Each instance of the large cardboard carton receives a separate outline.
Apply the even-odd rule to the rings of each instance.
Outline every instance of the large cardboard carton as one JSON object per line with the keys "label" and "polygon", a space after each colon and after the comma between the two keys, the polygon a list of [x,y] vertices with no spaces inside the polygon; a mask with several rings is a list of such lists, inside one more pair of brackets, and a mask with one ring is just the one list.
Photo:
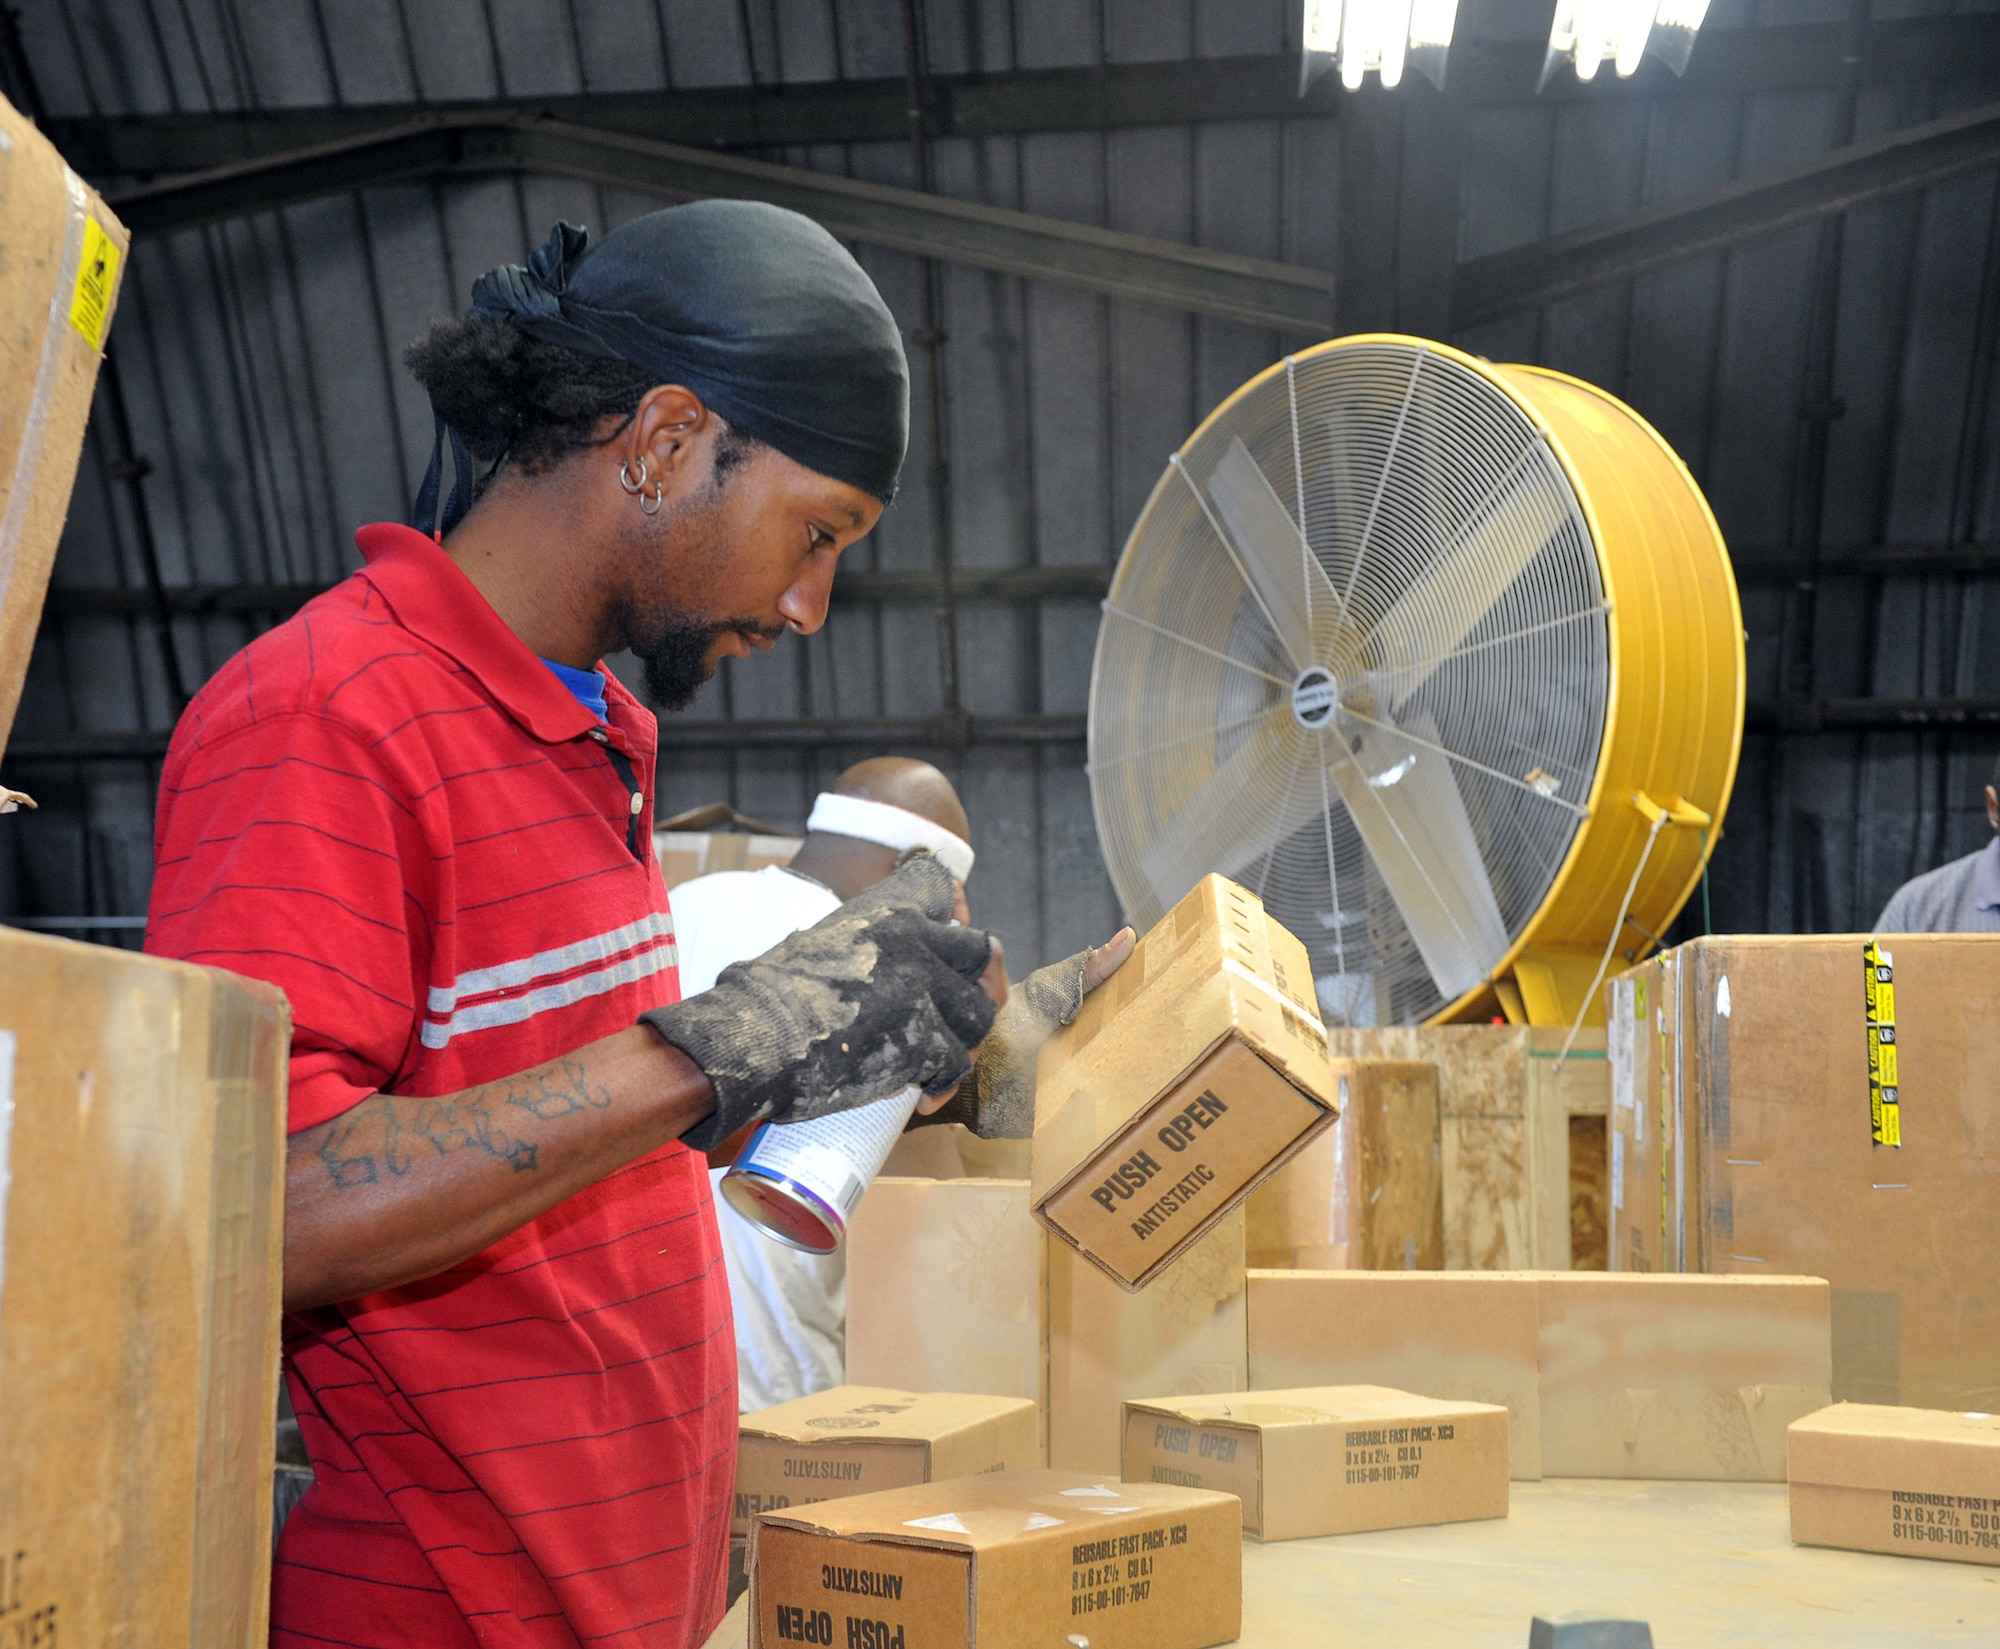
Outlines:
{"label": "large cardboard carton", "polygon": [[2000,1415],[1842,1403],[1800,1419],[1789,1427],[1791,1532],[1795,1543],[2000,1566]]}
{"label": "large cardboard carton", "polygon": [[1231,1396],[1156,1399],[1126,1403],[1122,1475],[1130,1482],[1165,1482],[1232,1493],[1242,1500],[1244,1531],[1267,1541],[1504,1517],[1509,1507],[1508,1416],[1499,1406],[1438,1401],[1376,1386],[1348,1386],[1265,1391]]}
{"label": "large cardboard carton", "polygon": [[1095,1649],[1206,1649],[1239,1636],[1242,1551],[1239,1504],[1223,1493],[1038,1469],[987,1475],[829,1502],[805,1512],[760,1516],[751,1539],[750,1649],[807,1643],[901,1649],[977,1644],[977,1649],[1042,1649],[1085,1640]]}
{"label": "large cardboard carton", "polygon": [[1351,1060],[1334,1063],[1339,1116],[1334,1124],[1257,1188],[1246,1204],[1247,1259],[1252,1266],[1284,1269],[1442,1269],[1444,1261],[1443,1201],[1436,1065],[1427,1061]]}
{"label": "large cardboard carton", "polygon": [[0,98],[0,750],[11,730],[75,476],[106,336],[116,304],[130,238],[100,197],[81,181],[33,124]]}
{"label": "large cardboard carton", "polygon": [[968,1178],[1020,1180],[1026,1186],[1030,1167],[1031,1142],[1026,1139],[982,1139],[960,1123],[911,1127],[897,1139],[883,1165],[882,1176],[939,1180]]}
{"label": "large cardboard carton", "polygon": [[1249,1273],[1249,1372],[1252,1391],[1316,1384],[1379,1384],[1440,1398],[1499,1403],[1510,1412],[1510,1466],[1516,1479],[1563,1475],[1756,1481],[1783,1480],[1785,1425],[1820,1406],[1830,1378],[1829,1295],[1823,1281],[1807,1278],[1623,1277],[1600,1273],[1315,1273],[1254,1270]]}
{"label": "large cardboard carton", "polygon": [[733,1534],[744,1535],[758,1513],[941,1479],[1040,1465],[1041,1449],[1036,1404],[1021,1398],[929,1393],[854,1385],[845,1385],[744,1415],[740,1420]]}
{"label": "large cardboard carton", "polygon": [[1257,1184],[1334,1121],[1335,1094],[1306,951],[1245,888],[1211,874],[1144,937],[1118,972],[1088,999],[1074,1022],[1049,1040],[1040,1056],[1031,1179],[1035,1212],[1054,1233],[1128,1288],[1138,1288],[1241,1203]]}
{"label": "large cardboard carton", "polygon": [[1123,1401],[1140,1396],[1239,1392],[1248,1386],[1243,1213],[1234,1211],[1138,1294],[1131,1294],[1063,1243],[1048,1247],[1047,1334],[1049,1460],[1056,1468],[1114,1473],[1119,1470]]}
{"label": "large cardboard carton", "polygon": [[1542,1476],[1539,1291],[1532,1273],[1324,1272],[1252,1270],[1248,1282],[1248,1383],[1251,1390],[1360,1385],[1387,1387],[1438,1399],[1498,1406],[1508,1414],[1510,1472],[1515,1479],[1532,1480]]}
{"label": "large cardboard carton", "polygon": [[1539,1384],[1543,1475],[1778,1482],[1784,1479],[1786,1426],[1825,1405],[1831,1388],[1829,1290],[1821,1279],[1804,1277],[1619,1276],[1602,1273],[1540,1273]]}
{"label": "large cardboard carton", "polygon": [[1992,1217],[2000,1174],[2000,1016],[1992,1012],[1993,982],[2000,979],[2000,935],[1841,936],[1709,938],[1683,945],[1611,983],[1607,997],[1612,1053],[1612,1265],[1622,1269],[1821,1275],[1832,1285],[1835,1397],[1966,1410],[2000,1409],[2000,1221]]}
{"label": "large cardboard carton", "polygon": [[148,1649],[252,1649],[266,1640],[279,1315],[288,1011],[278,991],[212,970],[0,929],[0,1412],[0,1643],[146,1645]]}
{"label": "large cardboard carton", "polygon": [[1027,1181],[990,1179],[929,1180],[878,1177],[855,1211],[847,1236],[847,1376],[854,1383],[936,1392],[993,1394],[1046,1402],[1043,1346],[1047,1235],[1029,1211]]}

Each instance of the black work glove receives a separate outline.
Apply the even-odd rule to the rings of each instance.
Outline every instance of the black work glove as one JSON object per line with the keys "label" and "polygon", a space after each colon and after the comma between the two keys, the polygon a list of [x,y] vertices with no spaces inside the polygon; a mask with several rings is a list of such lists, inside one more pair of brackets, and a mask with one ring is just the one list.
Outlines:
{"label": "black work glove", "polygon": [[912,1125],[960,1122],[982,1138],[1031,1138],[1035,1128],[1037,1062],[1040,1048],[1057,1029],[1074,1021],[1086,996],[1121,966],[1131,948],[1130,930],[1125,930],[1105,946],[1089,949],[1037,970],[1013,986],[979,1052],[975,1066],[948,1103],[929,1116],[916,1119]]}
{"label": "black work glove", "polygon": [[681,1137],[694,1148],[707,1150],[754,1121],[805,1121],[883,1098],[913,1084],[935,1093],[962,1080],[994,1019],[995,1006],[977,982],[992,949],[985,931],[948,925],[955,892],[952,876],[934,857],[916,857],[860,896],[754,959],[725,967],[711,991],[640,1016],[641,1021],[692,1058],[711,1080],[717,1101],[713,1114]]}

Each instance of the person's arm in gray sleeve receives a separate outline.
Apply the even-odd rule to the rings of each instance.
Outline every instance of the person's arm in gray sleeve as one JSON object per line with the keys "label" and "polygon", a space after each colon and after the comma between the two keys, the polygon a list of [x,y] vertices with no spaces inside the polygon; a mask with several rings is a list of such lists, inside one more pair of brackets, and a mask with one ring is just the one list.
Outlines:
{"label": "person's arm in gray sleeve", "polygon": [[1074,1021],[1086,996],[1111,976],[1131,954],[1137,940],[1129,927],[1120,930],[1106,945],[1089,949],[1037,970],[1013,987],[978,1055],[976,1065],[950,1100],[934,1113],[914,1119],[912,1126],[961,1122],[982,1138],[1030,1138],[1034,1132],[1037,1066],[1040,1048],[1056,1030]]}

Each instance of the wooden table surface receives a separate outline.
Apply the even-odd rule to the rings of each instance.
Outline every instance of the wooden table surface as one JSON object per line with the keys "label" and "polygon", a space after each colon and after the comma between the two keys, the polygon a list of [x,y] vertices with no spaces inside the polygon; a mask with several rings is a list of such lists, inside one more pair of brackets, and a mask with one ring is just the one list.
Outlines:
{"label": "wooden table surface", "polygon": [[[1242,1645],[1247,1649],[1336,1649],[1347,1644],[1399,1649],[1525,1649],[1532,1616],[1584,1609],[1651,1622],[1656,1649],[1910,1649],[1915,1646],[2000,1645],[2000,1568],[1799,1547],[1790,1542],[1784,1485],[1568,1480],[1513,1484],[1512,1513],[1504,1520],[1269,1544],[1244,1543]],[[711,1638],[709,1649],[745,1649],[746,1597]]]}
{"label": "wooden table surface", "polygon": [[2000,1568],[1793,1546],[1785,1485],[1565,1480],[1513,1484],[1512,1513],[1504,1520],[1245,1547],[1243,1644],[1262,1649],[1321,1649],[1341,1643],[1420,1649],[1526,1649],[1532,1616],[1585,1609],[1651,1623],[1656,1649],[1904,1649],[1917,1645],[2000,1645]]}

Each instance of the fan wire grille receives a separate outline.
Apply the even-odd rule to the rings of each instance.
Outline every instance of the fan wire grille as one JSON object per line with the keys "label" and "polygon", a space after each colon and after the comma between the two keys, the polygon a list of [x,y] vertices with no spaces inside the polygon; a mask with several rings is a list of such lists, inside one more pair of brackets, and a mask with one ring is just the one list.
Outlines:
{"label": "fan wire grille", "polygon": [[1545,900],[1584,816],[1603,738],[1609,687],[1608,618],[1599,563],[1580,501],[1538,426],[1499,386],[1465,363],[1412,342],[1323,345],[1248,386],[1174,456],[1126,545],[1100,631],[1090,701],[1090,777],[1101,837],[1117,893],[1134,922],[1150,926],[1209,870],[1242,880],[1307,946],[1329,1024],[1408,1024],[1427,1018],[1487,980]]}

